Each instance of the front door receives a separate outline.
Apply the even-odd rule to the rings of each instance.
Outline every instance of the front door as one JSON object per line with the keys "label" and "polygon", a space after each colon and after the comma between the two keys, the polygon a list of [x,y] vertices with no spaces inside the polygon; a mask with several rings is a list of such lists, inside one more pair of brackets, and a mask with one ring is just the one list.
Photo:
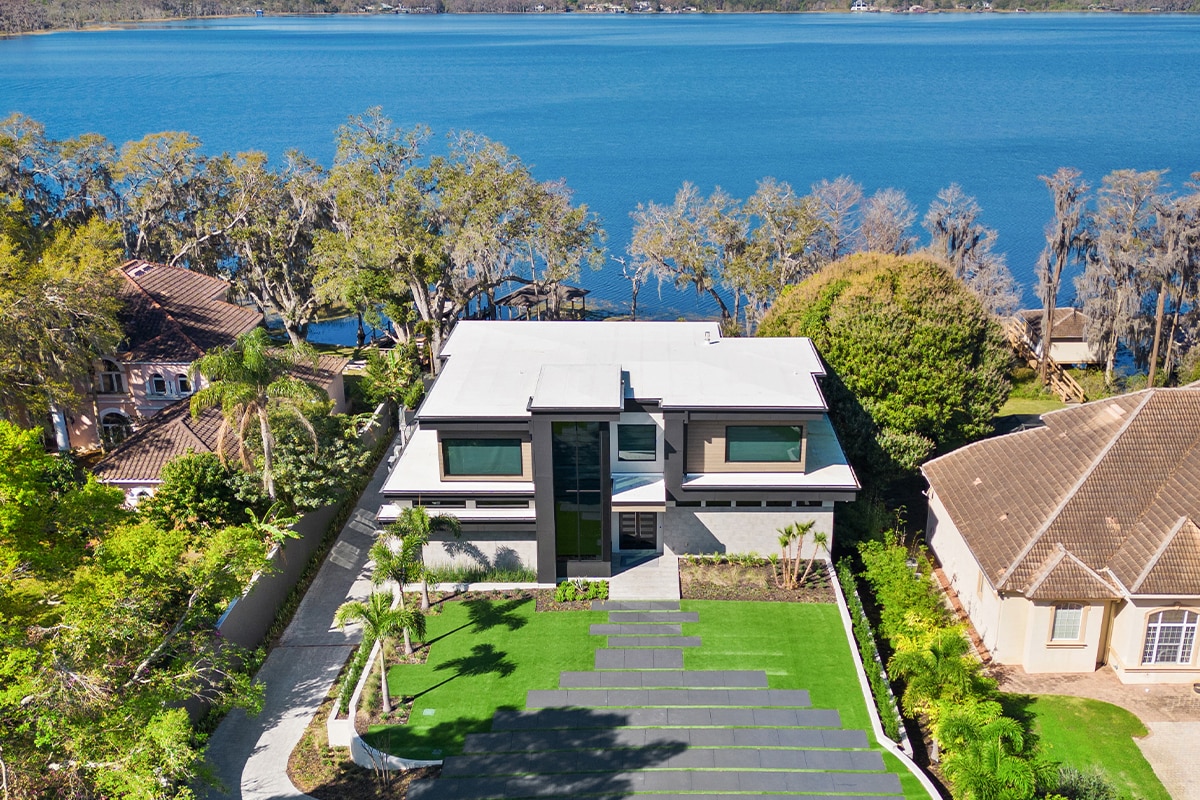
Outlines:
{"label": "front door", "polygon": [[628,550],[657,550],[657,540],[658,514],[654,512],[620,512],[619,517],[619,549],[623,551]]}

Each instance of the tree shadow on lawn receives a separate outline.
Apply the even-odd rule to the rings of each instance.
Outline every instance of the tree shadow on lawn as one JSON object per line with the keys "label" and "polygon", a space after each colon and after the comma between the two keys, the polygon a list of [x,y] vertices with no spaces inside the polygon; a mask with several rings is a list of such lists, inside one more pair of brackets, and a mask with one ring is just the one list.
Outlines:
{"label": "tree shadow on lawn", "polygon": [[426,642],[424,646],[428,648],[435,643],[467,628],[471,628],[473,633],[481,633],[502,626],[511,631],[515,631],[525,626],[529,620],[515,611],[523,605],[535,602],[531,599],[515,599],[502,602],[486,599],[471,600],[462,601],[468,616],[467,622]]}
{"label": "tree shadow on lawn", "polygon": [[460,677],[476,677],[491,674],[495,674],[501,677],[508,677],[518,668],[513,661],[509,660],[507,652],[498,650],[491,643],[482,643],[473,646],[470,655],[448,660],[434,667],[435,672],[454,670],[453,674],[411,696],[413,701],[439,688]]}
{"label": "tree shadow on lawn", "polygon": [[629,714],[620,711],[578,708],[546,709],[526,721],[516,721],[502,712],[517,710],[500,708],[504,721],[497,720],[470,743],[465,742],[467,731],[463,733],[465,751],[461,758],[450,757],[444,764],[439,780],[444,796],[519,796],[524,797],[589,795],[610,798],[628,796],[637,791],[687,791],[691,789],[687,774],[652,772],[642,775],[631,775],[646,770],[686,770],[672,760],[689,749],[688,741],[670,729],[647,731],[643,739],[618,730],[629,726]]}
{"label": "tree shadow on lawn", "polygon": [[[477,718],[463,717],[427,727],[413,727],[409,724],[375,727],[362,737],[368,744],[382,751],[406,758],[425,760],[439,759],[446,755],[460,753],[467,734],[485,732],[491,729],[492,717]],[[500,710],[512,710],[514,706],[501,706]]]}

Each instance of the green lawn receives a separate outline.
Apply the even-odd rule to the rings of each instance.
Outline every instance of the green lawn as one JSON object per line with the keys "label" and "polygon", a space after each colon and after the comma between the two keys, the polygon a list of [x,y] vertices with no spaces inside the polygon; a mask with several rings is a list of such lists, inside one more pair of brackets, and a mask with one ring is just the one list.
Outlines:
{"label": "green lawn", "polygon": [[606,613],[585,611],[534,613],[534,600],[492,601],[444,602],[441,614],[427,618],[427,638],[430,643],[430,657],[424,665],[396,665],[389,670],[389,685],[392,696],[417,695],[409,722],[405,725],[373,727],[367,738],[372,745],[392,753],[415,759],[435,759],[461,752],[465,734],[490,730],[493,713],[502,708],[524,709],[526,693],[531,689],[557,689],[560,670],[592,670],[595,650],[604,644],[604,638],[588,635],[589,624],[607,621]]}
{"label": "green lawn", "polygon": [[[702,636],[703,647],[685,650],[685,668],[690,670],[709,669],[764,669],[772,689],[808,689],[813,707],[838,709],[845,728],[862,728],[873,741],[866,701],[861,691],[848,643],[837,607],[831,604],[729,602],[720,601],[685,601],[682,609],[699,612],[699,623],[684,624],[684,634]],[[899,774],[906,798],[929,798],[920,784],[894,756],[880,748],[889,771]]]}
{"label": "green lawn", "polygon": [[1010,397],[997,413],[997,417],[1013,415],[1039,415],[1047,412],[1065,408],[1066,404],[1054,397],[1027,398],[1023,397]]}
{"label": "green lawn", "polygon": [[[446,604],[441,615],[429,618],[430,659],[425,665],[392,667],[388,683],[395,696],[418,694],[408,725],[374,727],[367,739],[377,747],[409,758],[439,758],[461,752],[465,734],[490,730],[492,713],[501,708],[523,709],[528,689],[556,689],[560,670],[592,670],[595,650],[604,645],[604,638],[587,635],[589,624],[607,621],[604,612],[560,612],[535,614],[533,601],[476,601]],[[844,727],[864,729],[872,737],[866,702],[862,696],[837,606],[825,604],[684,601],[682,609],[699,612],[700,622],[685,624],[683,634],[702,636],[703,646],[685,649],[686,670],[719,669],[766,670],[771,688],[807,688],[814,707],[838,709]],[[900,775],[906,798],[927,798],[916,779],[892,756],[881,748],[888,769]]]}
{"label": "green lawn", "polygon": [[1031,720],[1033,730],[1039,737],[1043,752],[1051,760],[1086,771],[1094,767],[1102,768],[1125,796],[1138,800],[1170,800],[1170,797],[1132,738],[1145,736],[1148,732],[1137,717],[1120,707],[1096,700],[1058,695],[1006,695],[1004,701],[1008,712],[1019,717],[1024,715]]}

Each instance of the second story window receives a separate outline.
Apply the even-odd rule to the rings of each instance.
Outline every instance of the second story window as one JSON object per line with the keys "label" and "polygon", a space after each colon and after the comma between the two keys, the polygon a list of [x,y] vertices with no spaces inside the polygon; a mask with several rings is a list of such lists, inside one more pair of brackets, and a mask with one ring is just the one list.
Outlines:
{"label": "second story window", "polygon": [[517,438],[448,438],[442,440],[443,471],[446,476],[456,477],[471,476],[519,476],[523,474],[522,451],[522,441]]}
{"label": "second story window", "polygon": [[151,376],[149,383],[149,391],[150,395],[163,396],[167,394],[167,384],[165,378],[160,374],[156,373]]}
{"label": "second story window", "polygon": [[176,376],[176,380],[179,394],[182,396],[189,395],[192,391],[190,380],[186,374],[180,374]]}
{"label": "second story window", "polygon": [[762,425],[731,425],[726,427],[726,461],[733,463],[743,462],[762,463],[799,463],[801,458],[802,430],[800,426]]}
{"label": "second story window", "polygon": [[123,375],[119,365],[115,362],[107,359],[102,361],[101,371],[99,377],[100,381],[99,392],[103,394],[124,394],[126,390]]}
{"label": "second story window", "polygon": [[657,456],[657,426],[653,424],[619,424],[617,430],[617,452],[619,461],[655,461]]}

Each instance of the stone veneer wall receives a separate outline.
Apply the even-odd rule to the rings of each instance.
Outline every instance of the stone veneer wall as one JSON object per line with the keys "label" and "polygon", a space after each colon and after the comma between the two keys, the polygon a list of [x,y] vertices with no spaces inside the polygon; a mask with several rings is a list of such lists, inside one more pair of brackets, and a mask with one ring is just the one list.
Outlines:
{"label": "stone veneer wall", "polygon": [[[689,553],[756,553],[764,557],[779,552],[779,529],[793,522],[815,521],[813,532],[826,532],[830,548],[833,542],[833,509],[812,507],[780,508],[668,507],[665,512],[663,539],[665,548],[676,554]],[[805,538],[800,557],[809,558],[813,548],[811,532]]]}

